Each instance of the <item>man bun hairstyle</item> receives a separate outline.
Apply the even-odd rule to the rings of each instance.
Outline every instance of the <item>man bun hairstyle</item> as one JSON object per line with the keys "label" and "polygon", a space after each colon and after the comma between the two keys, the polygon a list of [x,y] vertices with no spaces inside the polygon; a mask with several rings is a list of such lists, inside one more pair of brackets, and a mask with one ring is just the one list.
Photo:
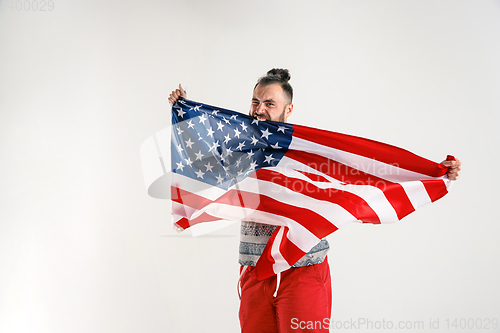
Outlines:
{"label": "man bun hairstyle", "polygon": [[291,78],[291,76],[288,70],[286,69],[277,68],[273,68],[267,72],[267,76],[276,76],[278,77],[282,80],[286,82],[288,82]]}
{"label": "man bun hairstyle", "polygon": [[280,85],[288,98],[290,104],[293,98],[293,89],[288,82],[291,78],[291,75],[288,69],[277,68],[273,68],[267,72],[266,76],[261,77],[258,81],[254,88],[254,89],[260,84],[265,86],[276,83],[280,84]]}

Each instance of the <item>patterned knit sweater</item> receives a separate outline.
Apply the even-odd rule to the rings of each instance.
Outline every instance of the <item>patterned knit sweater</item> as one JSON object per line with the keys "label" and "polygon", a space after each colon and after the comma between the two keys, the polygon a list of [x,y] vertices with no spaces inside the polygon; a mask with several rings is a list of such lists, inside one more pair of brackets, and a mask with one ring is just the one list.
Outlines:
{"label": "patterned knit sweater", "polygon": [[[272,225],[264,224],[253,222],[248,222],[242,221],[241,224],[239,253],[239,263],[242,265],[251,266],[255,266],[257,261],[262,253],[270,237],[277,227]],[[299,267],[306,266],[323,262],[329,249],[329,244],[327,240],[323,239],[296,263],[291,267]]]}

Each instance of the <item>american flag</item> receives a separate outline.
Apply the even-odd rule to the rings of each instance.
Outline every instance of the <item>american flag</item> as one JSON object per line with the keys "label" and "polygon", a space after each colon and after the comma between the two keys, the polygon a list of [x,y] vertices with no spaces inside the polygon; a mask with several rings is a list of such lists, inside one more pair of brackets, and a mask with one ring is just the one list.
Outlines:
{"label": "american flag", "polygon": [[395,222],[422,206],[435,201],[445,195],[451,182],[447,179],[445,167],[400,148],[368,139],[292,124],[258,120],[247,115],[181,98],[172,107],[171,163],[173,171],[171,189],[172,211],[176,227],[186,229],[196,224],[225,220],[232,221],[251,221],[279,226],[270,239],[256,266],[258,278],[263,279],[288,269],[323,238],[350,222],[359,222],[377,224]]}

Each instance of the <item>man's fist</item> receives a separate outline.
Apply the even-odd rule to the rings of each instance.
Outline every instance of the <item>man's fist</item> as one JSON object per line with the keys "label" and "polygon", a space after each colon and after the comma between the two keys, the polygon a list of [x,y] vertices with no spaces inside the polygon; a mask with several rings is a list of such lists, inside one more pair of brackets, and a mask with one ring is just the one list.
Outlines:
{"label": "man's fist", "polygon": [[186,91],[182,88],[181,84],[179,84],[179,88],[171,92],[171,93],[168,98],[170,104],[171,102],[172,106],[177,100],[180,97],[186,98]]}
{"label": "man's fist", "polygon": [[443,165],[448,168],[447,175],[450,180],[458,180],[461,169],[461,163],[458,159],[456,160],[452,160],[450,161],[446,160],[440,163]]}

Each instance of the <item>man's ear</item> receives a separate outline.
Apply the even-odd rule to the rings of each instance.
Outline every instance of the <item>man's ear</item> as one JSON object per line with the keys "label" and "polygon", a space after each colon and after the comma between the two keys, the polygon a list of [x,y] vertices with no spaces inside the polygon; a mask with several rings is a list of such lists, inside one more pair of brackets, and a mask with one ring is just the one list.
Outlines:
{"label": "man's ear", "polygon": [[285,107],[285,111],[284,120],[286,122],[288,117],[292,114],[293,108],[293,104],[291,103],[289,104]]}

